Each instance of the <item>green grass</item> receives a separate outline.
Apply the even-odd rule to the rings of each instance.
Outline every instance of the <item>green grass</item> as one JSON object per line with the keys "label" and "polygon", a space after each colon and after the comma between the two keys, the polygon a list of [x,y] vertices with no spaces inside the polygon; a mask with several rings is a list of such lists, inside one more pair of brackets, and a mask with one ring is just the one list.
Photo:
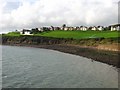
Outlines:
{"label": "green grass", "polygon": [[108,31],[48,31],[50,32],[45,32],[37,34],[34,35],[37,36],[44,36],[49,37],[64,38],[71,38],[75,39],[90,38],[98,38],[102,37],[107,38],[112,38],[120,36],[117,34],[119,33],[120,34],[119,32],[115,31],[114,32]]}
{"label": "green grass", "polygon": [[4,36],[20,36],[20,33],[18,32],[10,32],[7,34],[2,35]]}
{"label": "green grass", "polygon": [[[105,38],[114,38],[119,37],[120,33],[120,32],[116,31],[62,31],[59,30],[55,31],[50,31],[44,32],[37,34],[31,36],[43,36],[48,37],[63,38],[69,38],[78,39],[93,38],[102,38],[100,37]],[[6,36],[23,36],[25,35],[20,35],[20,33],[16,32],[10,32],[10,33],[3,35]]]}

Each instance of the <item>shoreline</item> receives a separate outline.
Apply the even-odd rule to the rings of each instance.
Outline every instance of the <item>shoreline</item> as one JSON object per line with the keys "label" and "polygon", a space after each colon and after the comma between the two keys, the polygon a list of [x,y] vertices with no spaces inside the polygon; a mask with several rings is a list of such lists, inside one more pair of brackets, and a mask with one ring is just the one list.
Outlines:
{"label": "shoreline", "polygon": [[19,44],[4,44],[2,45],[16,46],[20,46],[31,47],[40,48],[54,50],[62,52],[71,54],[85,57],[89,59],[93,59],[91,60],[96,61],[108,64],[118,68],[120,68],[120,64],[119,57],[120,51],[112,51],[99,49],[95,47],[89,47],[88,45],[88,47],[76,45],[62,44],[45,45],[39,44],[41,45],[35,45]]}
{"label": "shoreline", "polygon": [[116,67],[120,67],[120,61],[119,59],[120,51],[119,47],[120,43],[120,37],[118,38],[96,38],[82,39],[78,39],[66,38],[68,39],[62,38],[45,37],[41,36],[22,36],[18,37],[12,36],[2,36],[2,40],[1,44],[5,45],[18,46],[23,46],[32,47],[48,49],[55,50],[66,53],[82,56],[90,59],[104,63],[115,66]]}

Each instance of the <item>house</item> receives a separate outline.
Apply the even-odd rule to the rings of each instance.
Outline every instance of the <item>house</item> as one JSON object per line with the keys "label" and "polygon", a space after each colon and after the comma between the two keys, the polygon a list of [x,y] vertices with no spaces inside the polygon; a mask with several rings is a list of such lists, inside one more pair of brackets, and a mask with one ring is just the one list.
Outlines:
{"label": "house", "polygon": [[114,24],[116,25],[111,25],[109,26],[111,31],[120,31],[120,24]]}
{"label": "house", "polygon": [[88,29],[88,28],[84,26],[80,26],[80,30],[83,31],[87,31]]}
{"label": "house", "polygon": [[84,26],[83,29],[83,31],[87,31],[88,29],[88,28]]}
{"label": "house", "polygon": [[47,28],[51,31],[57,30],[61,30],[61,28],[60,27],[56,27],[52,26]]}
{"label": "house", "polygon": [[96,28],[95,26],[91,28],[91,30],[96,31],[97,30],[97,26]]}
{"label": "house", "polygon": [[103,26],[99,26],[98,25],[97,30],[102,31],[104,30],[104,27]]}
{"label": "house", "polygon": [[69,29],[69,27],[65,27],[64,30],[64,31],[68,31]]}
{"label": "house", "polygon": [[25,35],[34,35],[30,32],[32,31],[30,30],[23,29],[20,33],[20,34]]}
{"label": "house", "polygon": [[92,30],[92,26],[91,26],[87,28],[89,29],[87,30]]}
{"label": "house", "polygon": [[115,26],[111,26],[110,30],[113,31],[117,30],[116,29],[116,27]]}
{"label": "house", "polygon": [[75,27],[75,30],[80,30],[80,27]]}
{"label": "house", "polygon": [[37,29],[41,32],[43,32],[43,28],[39,28]]}
{"label": "house", "polygon": [[54,27],[54,30],[61,30],[60,27]]}
{"label": "house", "polygon": [[74,27],[69,27],[69,30],[72,31],[74,30]]}
{"label": "house", "polygon": [[61,31],[62,29],[63,31],[63,27],[59,27]]}
{"label": "house", "polygon": [[50,28],[51,31],[54,31],[55,29],[52,25]]}
{"label": "house", "polygon": [[43,31],[52,31],[53,30],[52,27],[42,27]]}

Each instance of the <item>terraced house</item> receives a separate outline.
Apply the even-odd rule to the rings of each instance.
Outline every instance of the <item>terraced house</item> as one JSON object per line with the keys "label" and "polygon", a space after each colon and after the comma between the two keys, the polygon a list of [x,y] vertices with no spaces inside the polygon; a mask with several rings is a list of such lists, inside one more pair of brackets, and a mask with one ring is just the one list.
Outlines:
{"label": "terraced house", "polygon": [[93,31],[102,31],[106,30],[115,31],[120,31],[120,24],[113,24],[115,25],[111,25],[107,27],[101,26],[91,26],[89,27],[83,26],[71,27],[73,26],[69,27],[65,25],[64,24],[64,28],[63,26],[59,27],[49,26],[51,27],[42,27],[29,30],[25,29],[23,29],[20,33],[20,34],[27,35],[32,35],[32,33],[38,32],[51,31],[58,30],[71,31],[75,30],[84,31],[92,30]]}

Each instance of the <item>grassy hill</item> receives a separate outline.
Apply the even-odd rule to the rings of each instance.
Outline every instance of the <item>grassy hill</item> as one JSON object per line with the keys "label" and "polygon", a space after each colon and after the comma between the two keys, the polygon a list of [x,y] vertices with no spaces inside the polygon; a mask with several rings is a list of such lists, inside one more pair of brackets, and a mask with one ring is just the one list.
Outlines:
{"label": "grassy hill", "polygon": [[[40,33],[32,35],[35,36],[43,36],[48,37],[63,38],[68,38],[79,39],[94,38],[114,38],[119,37],[120,33],[120,32],[116,31],[48,31]],[[11,32],[11,33],[6,34],[3,36],[23,36],[21,35],[20,34],[20,33]]]}
{"label": "grassy hill", "polygon": [[1,36],[21,36],[20,33],[21,32],[9,32],[8,34],[4,34]]}
{"label": "grassy hill", "polygon": [[118,33],[119,35],[120,33],[116,31],[113,32],[109,31],[48,31],[50,32],[45,32],[37,34],[34,35],[37,36],[44,36],[48,37],[63,38],[70,38],[77,39],[92,38],[102,38],[100,37],[108,38],[112,38],[119,37]]}

